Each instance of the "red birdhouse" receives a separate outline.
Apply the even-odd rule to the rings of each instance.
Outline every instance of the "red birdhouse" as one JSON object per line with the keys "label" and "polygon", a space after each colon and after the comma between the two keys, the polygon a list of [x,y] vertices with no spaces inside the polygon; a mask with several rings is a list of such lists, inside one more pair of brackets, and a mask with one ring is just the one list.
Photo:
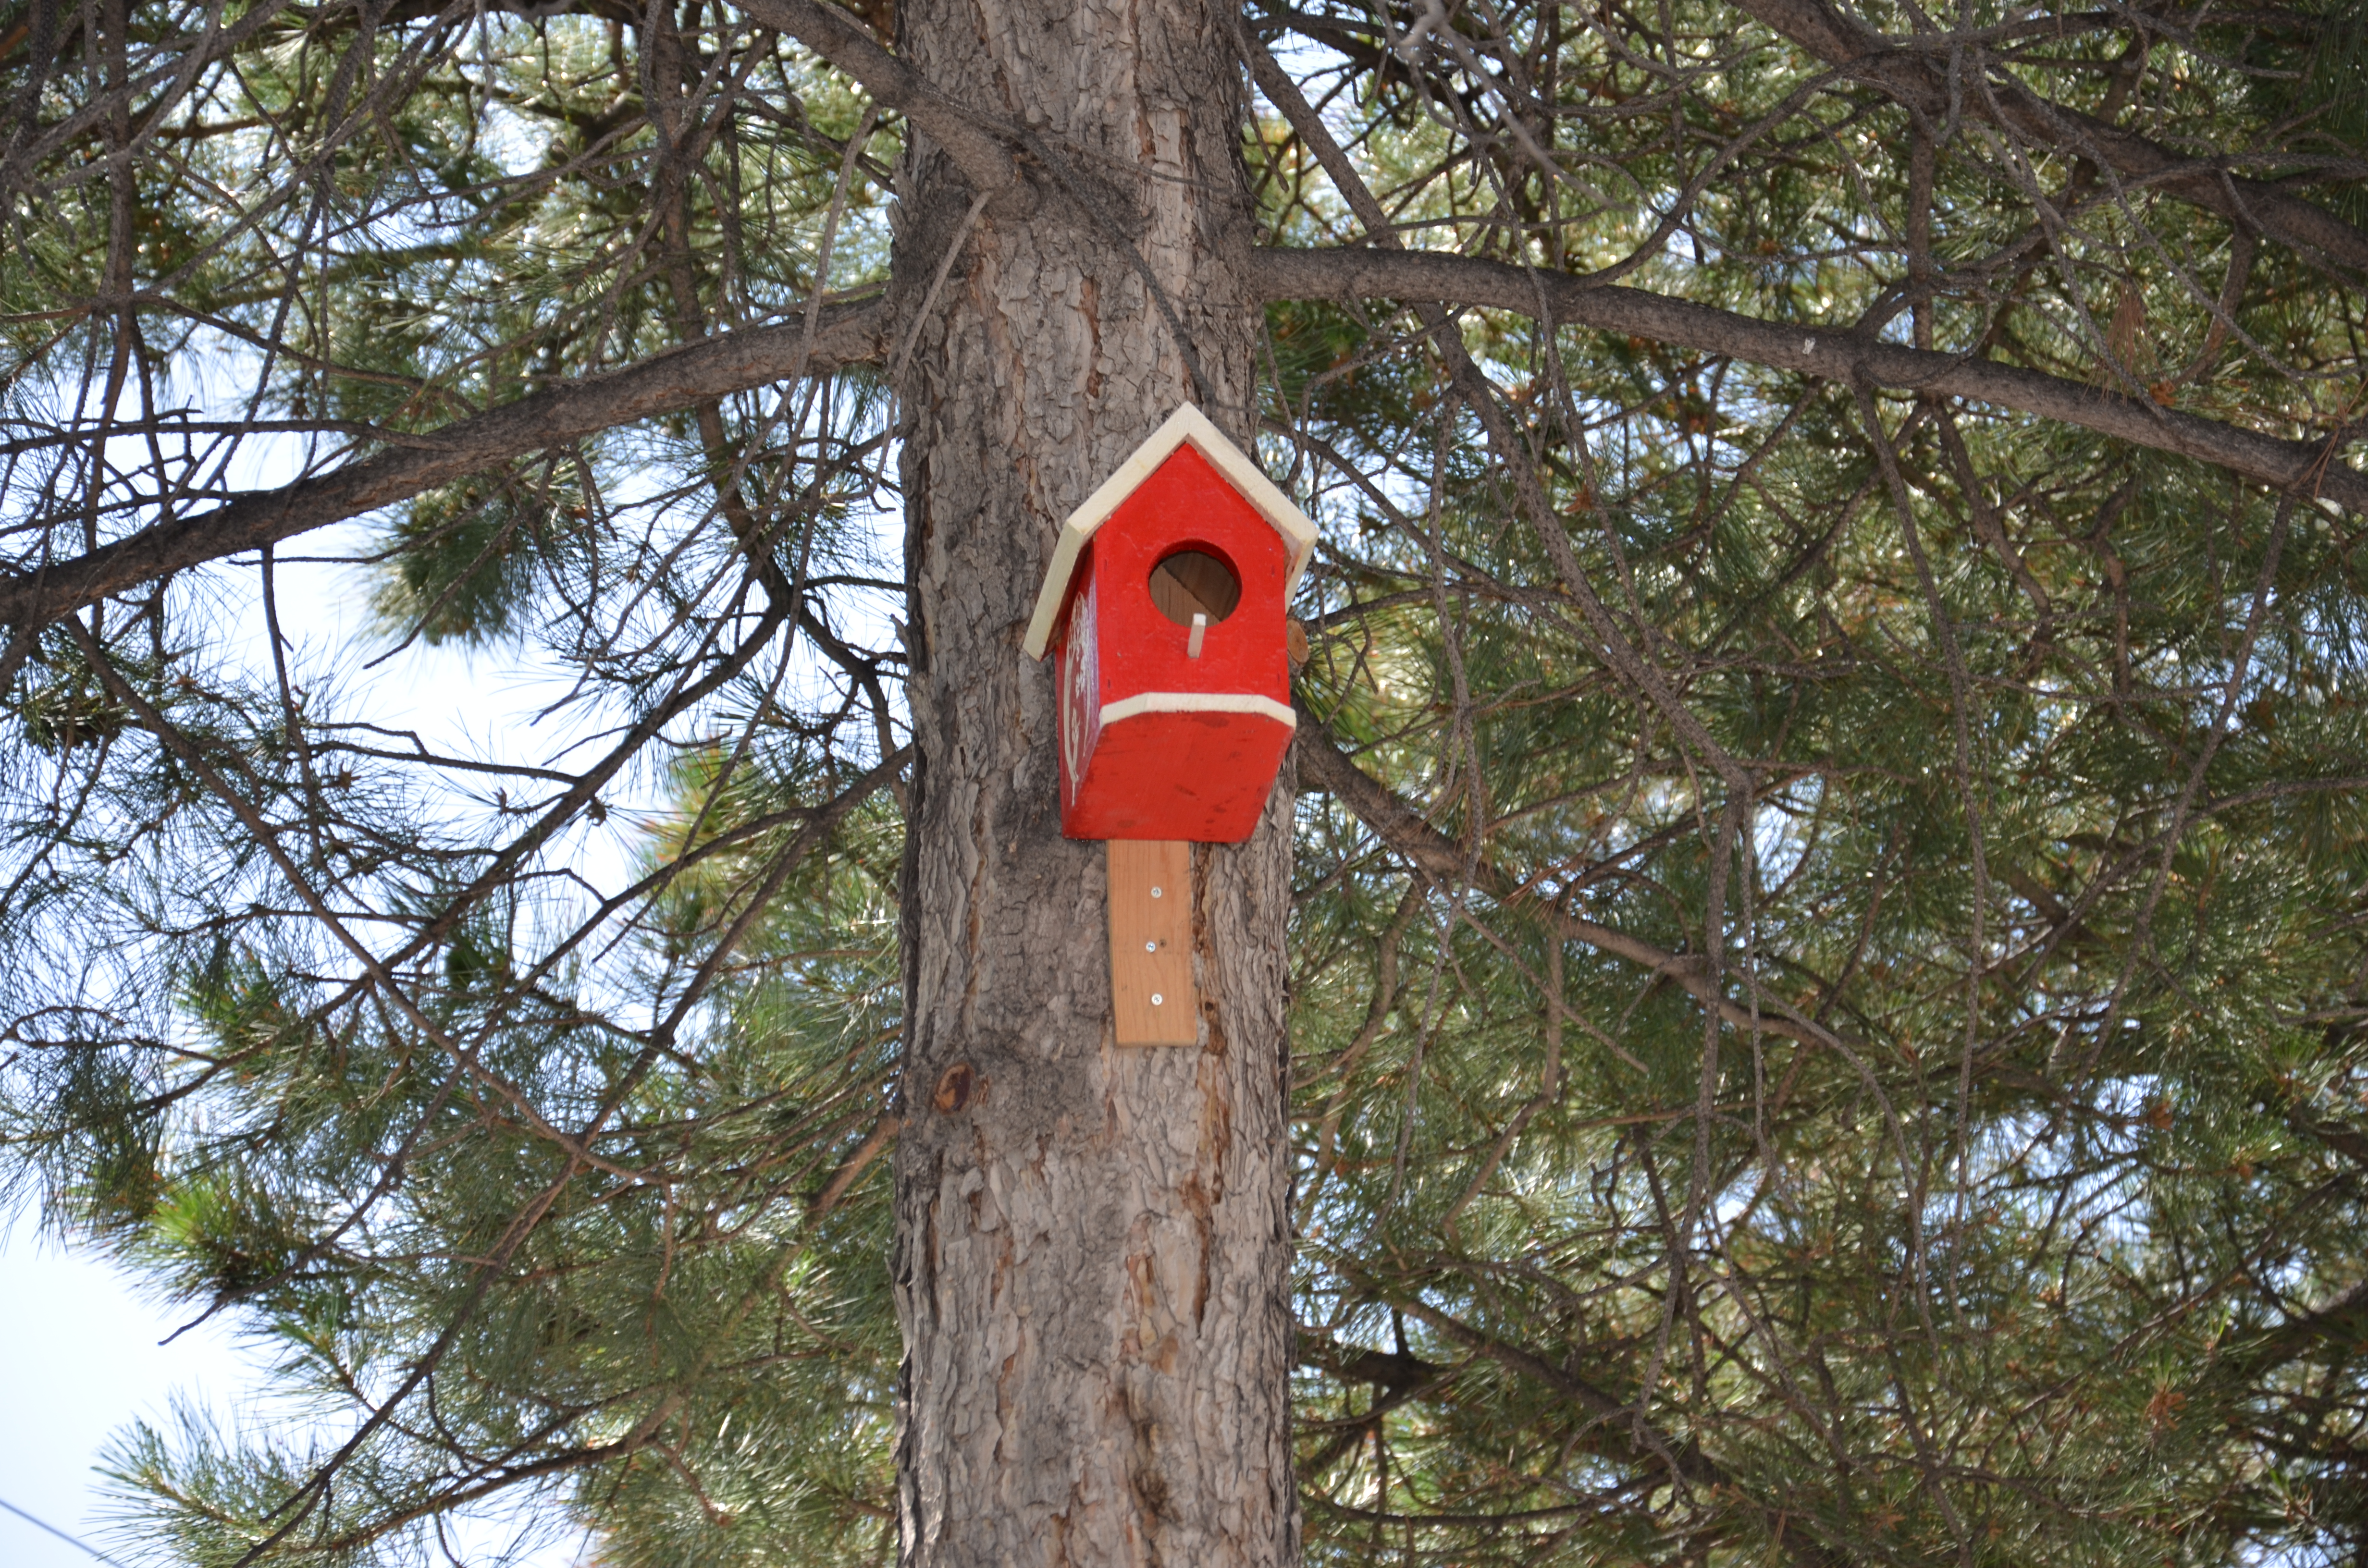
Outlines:
{"label": "red birdhouse", "polygon": [[1025,639],[1030,656],[1057,653],[1063,834],[1080,839],[1239,842],[1254,830],[1296,724],[1290,704],[1285,607],[1315,542],[1315,527],[1198,409],[1186,403],[1066,520]]}

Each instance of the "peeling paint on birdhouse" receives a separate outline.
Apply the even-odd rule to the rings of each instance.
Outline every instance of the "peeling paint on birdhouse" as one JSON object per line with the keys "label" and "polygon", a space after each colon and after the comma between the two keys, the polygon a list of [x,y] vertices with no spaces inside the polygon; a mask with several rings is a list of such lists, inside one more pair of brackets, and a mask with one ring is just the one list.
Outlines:
{"label": "peeling paint on birdhouse", "polygon": [[1032,658],[1056,654],[1063,833],[1071,838],[1238,843],[1254,830],[1296,725],[1290,704],[1286,605],[1315,545],[1315,527],[1198,409],[1186,403],[1065,521],[1024,642]]}

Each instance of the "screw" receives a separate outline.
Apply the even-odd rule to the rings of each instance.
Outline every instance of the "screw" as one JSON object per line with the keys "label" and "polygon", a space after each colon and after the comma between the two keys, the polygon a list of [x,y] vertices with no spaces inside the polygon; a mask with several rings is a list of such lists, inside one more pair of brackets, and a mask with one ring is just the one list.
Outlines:
{"label": "screw", "polygon": [[1145,951],[1156,953],[1159,944],[1155,940],[1148,940],[1145,944]]}
{"label": "screw", "polygon": [[1163,897],[1163,890],[1158,886],[1153,886],[1150,890],[1150,896],[1155,899]]}
{"label": "screw", "polygon": [[1156,1006],[1163,1005],[1164,998],[1160,994],[1153,993],[1150,999],[1152,1006]]}

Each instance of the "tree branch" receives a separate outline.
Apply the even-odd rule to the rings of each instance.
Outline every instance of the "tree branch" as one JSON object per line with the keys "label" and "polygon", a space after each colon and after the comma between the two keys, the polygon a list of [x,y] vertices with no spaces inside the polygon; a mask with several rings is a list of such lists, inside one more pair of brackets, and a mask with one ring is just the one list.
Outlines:
{"label": "tree branch", "polygon": [[889,308],[874,301],[827,309],[810,358],[801,358],[804,320],[720,335],[659,355],[631,368],[555,386],[441,428],[402,447],[266,493],[245,495],[211,511],[166,521],[80,556],[0,579],[0,620],[24,633],[116,593],[154,579],[357,517],[537,451],[754,387],[882,357]]}
{"label": "tree branch", "polygon": [[[1264,249],[1256,256],[1269,299],[1368,297],[1437,300],[1539,314],[1541,299],[1554,321],[1629,335],[1823,378],[1966,398],[2081,426],[2138,445],[2206,461],[2281,489],[2302,489],[2368,514],[2368,477],[2335,459],[2329,447],[2260,435],[2019,368],[1907,347],[1850,332],[1816,332],[1626,288],[1588,288],[1565,276],[1436,252]],[[198,515],[160,524],[85,555],[0,579],[0,623],[32,628],[147,581],[359,516],[531,452],[768,382],[882,356],[891,311],[880,301],[828,310],[809,364],[798,364],[802,323],[736,332],[661,355],[635,367],[555,387],[425,435],[411,445]]]}
{"label": "tree branch", "polygon": [[948,97],[905,62],[891,54],[856,17],[819,0],[739,0],[739,8],[754,20],[803,42],[857,82],[881,107],[897,111],[943,150],[977,192],[985,193],[1018,184],[1020,176],[1011,141],[990,121]]}
{"label": "tree branch", "polygon": [[[1992,71],[1975,86],[1958,93],[1959,108],[2007,129],[2038,146],[2067,149],[2111,168],[2121,177],[2193,204],[2299,250],[2315,251],[2351,268],[2368,271],[2368,235],[2337,216],[2266,182],[2232,176],[2211,162],[2186,157],[2143,137],[2042,97],[2003,71]],[[1930,57],[1896,47],[1893,41],[1817,0],[1732,0],[1736,6],[1827,65],[1845,67],[1921,116],[1943,119],[1952,108],[1948,74]]]}
{"label": "tree branch", "polygon": [[2330,1340],[2358,1344],[2368,1332],[2368,1280],[2345,1288],[2323,1305],[2227,1346],[2212,1370],[2220,1381],[2246,1387],[2271,1369],[2305,1356]]}
{"label": "tree branch", "polygon": [[1732,1498],[1757,1513],[1793,1562],[1803,1568],[1842,1568],[1845,1559],[1804,1530],[1786,1530],[1787,1513],[1759,1497],[1689,1437],[1677,1437],[1648,1424],[1636,1406],[1536,1354],[1505,1343],[1435,1308],[1414,1294],[1391,1292],[1387,1297],[1403,1311],[1457,1345],[1497,1362],[1508,1370],[1554,1390],[1613,1432],[1626,1427],[1634,1437],[1634,1458],[1638,1463],[1658,1460],[1694,1486]]}
{"label": "tree branch", "polygon": [[2368,476],[2336,459],[2333,444],[2295,441],[2262,435],[2021,368],[1907,347],[1851,331],[1786,325],[1625,287],[1589,287],[1564,275],[1439,252],[1260,249],[1255,259],[1267,299],[1371,298],[1450,301],[1551,316],[1554,322],[1627,335],[1832,381],[1964,398],[2079,426],[2144,447],[2210,462],[2275,488],[2318,495],[2368,515]]}
{"label": "tree branch", "polygon": [[1415,808],[1362,769],[1338,747],[1321,721],[1302,705],[1295,705],[1299,720],[1295,754],[1302,781],[1332,794],[1395,851],[1412,861],[1435,881],[1449,886],[1472,885],[1500,904],[1521,904],[1569,937],[1673,980],[1731,1026],[1813,1043],[1829,1043],[1831,1036],[1805,1019],[1779,1009],[1782,1004],[1763,994],[1759,1014],[1724,995],[1701,956],[1674,953],[1630,934],[1555,908],[1483,856],[1476,863]]}

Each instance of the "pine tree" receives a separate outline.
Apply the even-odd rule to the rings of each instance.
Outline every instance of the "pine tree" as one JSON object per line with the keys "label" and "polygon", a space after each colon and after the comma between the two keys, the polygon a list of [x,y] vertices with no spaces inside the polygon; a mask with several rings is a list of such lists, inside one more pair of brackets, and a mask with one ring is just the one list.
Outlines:
{"label": "pine tree", "polygon": [[[609,1563],[2342,1562],[2368,1555],[2362,1185],[2368,1177],[2368,843],[2361,469],[2368,108],[2359,8],[1924,11],[1791,0],[1581,9],[1509,0],[1221,7],[584,0],[29,0],[0,17],[2,823],[0,1182],[53,1223],[269,1345],[291,1424],[135,1429],[113,1454],[127,1548],[204,1566],[439,1560],[468,1514],[594,1532]],[[1294,757],[1250,841],[1193,851],[1200,1048],[1111,1045],[1099,848],[1058,833],[1051,676],[1019,643],[1061,517],[1185,400],[1258,456],[1325,530],[1300,598]],[[474,742],[375,722],[438,648],[532,673],[536,712]],[[290,597],[336,591],[370,607],[347,644],[305,645]]]}

